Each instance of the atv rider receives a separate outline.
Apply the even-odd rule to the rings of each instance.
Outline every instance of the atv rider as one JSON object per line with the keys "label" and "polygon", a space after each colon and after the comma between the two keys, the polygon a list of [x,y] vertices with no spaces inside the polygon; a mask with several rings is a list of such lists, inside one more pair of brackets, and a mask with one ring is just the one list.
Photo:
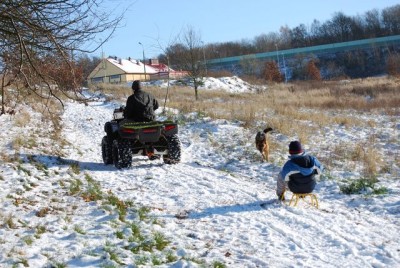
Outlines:
{"label": "atv rider", "polygon": [[277,188],[276,193],[279,199],[280,200],[284,200],[284,194],[286,187],[286,181],[290,181],[287,184],[290,191],[294,193],[310,193],[314,190],[316,183],[315,176],[321,174],[323,167],[319,161],[315,157],[306,154],[302,147],[301,143],[298,141],[292,141],[289,145],[289,159],[284,165],[278,176],[277,183]]}
{"label": "atv rider", "polygon": [[147,122],[154,121],[155,117],[154,110],[158,109],[159,105],[157,101],[151,94],[146,92],[141,89],[140,80],[135,80],[132,84],[132,88],[134,93],[130,96],[129,96],[127,100],[126,105],[124,112],[124,118],[132,120],[136,122]]}

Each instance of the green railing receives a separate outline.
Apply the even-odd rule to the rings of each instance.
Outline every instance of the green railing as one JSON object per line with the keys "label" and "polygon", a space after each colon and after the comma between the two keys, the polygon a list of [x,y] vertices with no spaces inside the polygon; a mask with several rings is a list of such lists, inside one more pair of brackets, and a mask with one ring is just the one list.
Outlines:
{"label": "green railing", "polygon": [[208,68],[219,67],[230,65],[234,65],[239,64],[240,61],[250,58],[260,60],[267,60],[272,59],[272,60],[277,58],[277,54],[281,57],[289,58],[301,54],[305,55],[310,54],[316,54],[314,55],[329,53],[334,53],[344,51],[354,50],[377,47],[383,47],[388,46],[394,44],[400,44],[400,35],[394,35],[396,36],[391,36],[376,38],[345,42],[322,45],[284,50],[261,53],[239,56],[222,58],[207,60],[206,63]]}

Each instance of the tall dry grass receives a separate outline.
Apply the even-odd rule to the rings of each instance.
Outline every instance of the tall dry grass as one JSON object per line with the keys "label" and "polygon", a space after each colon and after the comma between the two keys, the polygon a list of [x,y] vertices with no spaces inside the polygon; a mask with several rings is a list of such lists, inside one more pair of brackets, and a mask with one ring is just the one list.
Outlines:
{"label": "tall dry grass", "polygon": [[[373,126],[375,122],[363,120],[353,115],[365,112],[383,112],[390,115],[400,115],[400,79],[390,78],[370,78],[350,80],[336,81],[305,82],[269,84],[267,90],[257,93],[243,93],[239,94],[218,90],[199,90],[199,100],[194,99],[194,89],[187,87],[170,87],[167,92],[167,88],[151,87],[144,87],[158,99],[162,110],[167,95],[167,107],[178,109],[181,113],[196,112],[215,118],[222,118],[230,120],[240,120],[247,128],[255,127],[257,122],[263,122],[285,135],[301,137],[304,141],[312,133],[323,127],[336,124],[344,126]],[[96,88],[108,96],[124,103],[126,99],[132,92],[130,88],[116,85],[101,85]]]}
{"label": "tall dry grass", "polygon": [[[383,113],[389,115],[400,115],[400,78],[375,78],[335,81],[304,82],[272,84],[267,84],[267,89],[257,93],[231,93],[221,90],[199,90],[199,100],[195,100],[193,88],[172,86],[168,90],[164,88],[147,86],[143,88],[154,95],[163,109],[166,96],[167,100],[166,107],[178,109],[182,114],[194,112],[213,118],[232,120],[238,120],[254,133],[266,126],[272,127],[275,131],[291,138],[295,138],[306,144],[312,141],[315,134],[320,133],[324,128],[345,127],[375,128],[378,123],[362,115],[366,113]],[[376,173],[382,164],[375,156],[373,149],[357,154],[357,146],[340,144],[333,148],[326,148],[332,152],[326,159],[328,166],[336,160],[345,160],[362,162],[366,173]],[[96,89],[106,94],[111,98],[118,100],[123,104],[132,92],[128,87],[104,85]],[[286,147],[271,139],[269,144],[277,150],[287,151]]]}

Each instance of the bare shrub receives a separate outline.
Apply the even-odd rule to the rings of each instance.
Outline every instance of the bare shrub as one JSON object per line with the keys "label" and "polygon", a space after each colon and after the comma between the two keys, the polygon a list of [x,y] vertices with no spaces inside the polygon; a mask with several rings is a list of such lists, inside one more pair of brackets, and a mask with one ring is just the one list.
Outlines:
{"label": "bare shrub", "polygon": [[311,60],[307,63],[306,70],[306,75],[309,80],[313,80],[320,81],[321,79],[321,75],[319,69],[317,68],[315,60]]}
{"label": "bare shrub", "polygon": [[28,125],[28,124],[31,120],[31,117],[29,113],[30,112],[24,111],[21,112],[16,114],[15,118],[14,123],[16,126],[21,127]]}
{"label": "bare shrub", "polygon": [[283,81],[283,76],[280,72],[277,63],[274,61],[269,61],[265,63],[264,77],[265,79],[266,80],[270,82],[278,82],[278,83]]}
{"label": "bare shrub", "polygon": [[365,150],[364,156],[362,160],[363,160],[363,164],[364,170],[363,168],[364,176],[367,177],[371,177],[375,176],[378,172],[378,168],[380,164],[380,160],[379,160],[377,152],[373,148],[369,148]]}
{"label": "bare shrub", "polygon": [[387,70],[388,74],[392,76],[399,77],[400,75],[400,55],[398,54],[390,54],[387,60]]}
{"label": "bare shrub", "polygon": [[370,177],[375,176],[378,172],[378,167],[382,164],[380,158],[379,160],[379,155],[375,149],[370,147],[364,142],[363,143],[359,143],[354,146],[352,151],[351,152],[350,156],[352,161],[356,161],[362,164],[363,166],[363,172],[365,177]]}

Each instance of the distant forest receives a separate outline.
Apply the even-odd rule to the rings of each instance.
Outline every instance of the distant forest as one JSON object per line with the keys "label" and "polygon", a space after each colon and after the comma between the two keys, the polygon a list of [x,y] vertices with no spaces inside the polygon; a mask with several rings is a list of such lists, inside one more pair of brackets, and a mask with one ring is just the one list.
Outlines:
{"label": "distant forest", "polygon": [[261,34],[252,40],[246,40],[208,44],[205,47],[205,55],[207,59],[219,58],[274,51],[276,51],[276,44],[280,50],[305,47],[364,39],[395,35],[400,35],[400,4],[386,8],[381,11],[375,9],[367,12],[363,15],[353,16],[347,16],[342,12],[338,12],[333,15],[332,19],[322,23],[315,19],[308,28],[305,24],[301,24],[291,29],[287,26],[282,26],[278,32],[273,32],[266,34]]}

